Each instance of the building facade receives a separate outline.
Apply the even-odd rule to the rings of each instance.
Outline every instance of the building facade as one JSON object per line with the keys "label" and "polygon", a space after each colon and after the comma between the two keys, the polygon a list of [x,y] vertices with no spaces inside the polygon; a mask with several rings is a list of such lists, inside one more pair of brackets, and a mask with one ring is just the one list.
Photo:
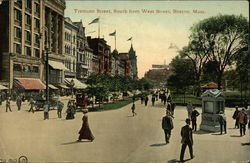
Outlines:
{"label": "building facade", "polygon": [[133,79],[138,79],[138,75],[137,60],[136,52],[133,48],[133,46],[131,43],[131,47],[128,53],[130,62],[131,64],[131,74],[130,74]]}
{"label": "building facade", "polygon": [[65,70],[64,77],[67,78],[76,78],[77,62],[77,37],[78,27],[72,22],[70,18],[66,17],[68,18],[65,18],[64,27],[64,54],[65,58],[64,65],[66,66],[67,70]]}
{"label": "building facade", "polygon": [[[14,80],[21,78],[30,78],[45,81],[45,72],[44,70],[45,66],[45,54],[49,51],[49,58],[62,63],[63,59],[62,50],[63,42],[62,38],[63,34],[63,19],[65,6],[65,2],[62,0],[55,1],[49,0],[45,1],[39,0],[18,0],[14,1],[3,1],[0,7],[0,18],[1,22],[0,31],[1,35],[0,40],[0,80],[3,82],[8,82],[9,87],[12,88]],[[50,70],[49,73],[51,74],[50,82],[54,81],[58,83],[62,82],[61,76],[62,72],[58,73]]]}
{"label": "building facade", "polygon": [[95,38],[87,37],[87,40],[89,45],[92,50],[93,48],[93,66],[92,64],[93,73],[98,74],[111,74],[111,58],[112,58],[110,50],[111,49],[109,45],[107,43],[103,38]]}
{"label": "building facade", "polygon": [[163,86],[166,82],[168,78],[171,74],[171,69],[169,65],[168,65],[162,64],[164,65],[152,65],[152,69],[151,69],[145,73],[144,78],[149,79],[155,82],[156,86],[160,87],[159,88]]}

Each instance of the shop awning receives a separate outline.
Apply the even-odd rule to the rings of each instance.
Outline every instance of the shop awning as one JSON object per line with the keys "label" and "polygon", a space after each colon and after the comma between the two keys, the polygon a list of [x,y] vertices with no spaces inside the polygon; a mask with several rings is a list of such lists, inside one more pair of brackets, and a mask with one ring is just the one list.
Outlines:
{"label": "shop awning", "polygon": [[88,69],[88,66],[86,65],[81,65],[81,68],[86,69]]}
{"label": "shop awning", "polygon": [[66,89],[70,89],[70,88],[63,84],[60,84],[59,87]]}
{"label": "shop awning", "polygon": [[63,63],[55,61],[53,61],[49,60],[49,64],[53,69],[62,70],[68,70]]}
{"label": "shop awning", "polygon": [[42,82],[40,79],[26,78],[15,78],[14,81],[14,88],[18,89],[33,90],[42,90],[46,88],[46,87]]}
{"label": "shop awning", "polygon": [[47,85],[49,86],[49,88],[57,90],[55,89],[59,89],[58,88],[51,84]]}
{"label": "shop awning", "polygon": [[0,85],[0,90],[7,90],[8,88],[4,86]]}
{"label": "shop awning", "polygon": [[70,85],[72,80],[73,79],[74,83],[74,84],[73,88],[78,89],[83,89],[87,88],[87,85],[74,78],[70,78],[65,78],[65,82]]}

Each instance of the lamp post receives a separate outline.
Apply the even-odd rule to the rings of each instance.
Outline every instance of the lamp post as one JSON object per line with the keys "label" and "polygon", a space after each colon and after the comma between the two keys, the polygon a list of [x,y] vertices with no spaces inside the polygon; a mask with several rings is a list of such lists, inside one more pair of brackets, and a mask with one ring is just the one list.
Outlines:
{"label": "lamp post", "polygon": [[[48,87],[49,81],[49,59],[48,57],[50,48],[49,50],[49,40],[48,29],[45,25],[42,29],[45,31],[45,49],[44,47],[45,51],[44,49],[45,57],[45,65],[46,69],[45,73],[46,79],[46,101],[49,102],[49,85]],[[40,40],[42,36],[42,33],[40,33]]]}

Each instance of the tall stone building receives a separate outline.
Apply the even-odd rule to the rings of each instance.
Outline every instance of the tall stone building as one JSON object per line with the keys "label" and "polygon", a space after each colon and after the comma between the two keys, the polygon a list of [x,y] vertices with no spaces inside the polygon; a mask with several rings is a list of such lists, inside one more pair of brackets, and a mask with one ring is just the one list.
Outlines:
{"label": "tall stone building", "polygon": [[29,89],[24,86],[28,81],[31,85],[36,83],[42,85],[41,80],[44,81],[45,79],[44,63],[45,59],[44,51],[46,46],[49,52],[50,76],[50,83],[62,83],[63,71],[66,68],[62,65],[64,60],[63,53],[63,32],[65,1],[63,0],[45,0],[47,1],[39,0],[13,0],[9,1],[3,1],[0,7],[0,63],[0,82],[7,82],[11,89],[15,81],[25,89]]}
{"label": "tall stone building", "polygon": [[77,26],[72,22],[70,18],[66,17],[68,18],[65,18],[64,27],[64,53],[65,59],[64,64],[68,70],[65,70],[64,78],[76,78],[77,59],[77,38],[78,26]]}
{"label": "tall stone building", "polygon": [[93,71],[92,66],[93,68],[93,61],[92,63],[93,57],[93,51],[90,47],[88,43],[87,39],[85,35],[85,28],[83,25],[82,20],[79,22],[74,22],[74,24],[78,27],[77,40],[77,78],[82,81],[86,79]]}

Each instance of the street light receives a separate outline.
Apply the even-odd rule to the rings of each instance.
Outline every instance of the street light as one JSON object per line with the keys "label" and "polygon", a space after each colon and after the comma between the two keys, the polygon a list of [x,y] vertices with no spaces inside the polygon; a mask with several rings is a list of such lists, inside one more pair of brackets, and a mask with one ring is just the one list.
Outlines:
{"label": "street light", "polygon": [[[50,48],[49,50],[49,43],[48,39],[49,41],[48,29],[45,25],[42,29],[45,31],[45,35],[46,39],[45,37],[46,42],[45,45],[45,49],[44,51],[46,55],[45,58],[46,56],[45,60],[46,72],[46,101],[49,102],[49,85],[48,87],[49,81],[49,60],[48,56]],[[40,33],[40,40],[42,36],[42,33]]]}

